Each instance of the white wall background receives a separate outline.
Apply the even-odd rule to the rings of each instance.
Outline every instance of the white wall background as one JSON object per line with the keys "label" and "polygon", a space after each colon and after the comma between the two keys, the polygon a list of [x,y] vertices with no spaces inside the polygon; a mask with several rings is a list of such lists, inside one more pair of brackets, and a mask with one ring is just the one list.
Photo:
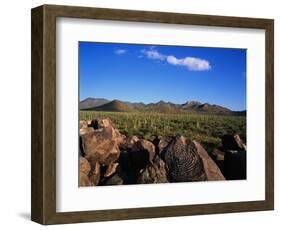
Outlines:
{"label": "white wall background", "polygon": [[127,229],[138,229],[159,228],[163,229],[176,228],[194,228],[198,229],[209,228],[234,230],[247,228],[251,229],[258,228],[275,229],[281,222],[280,216],[281,200],[279,195],[281,191],[281,184],[279,176],[281,172],[279,167],[281,158],[279,154],[281,145],[279,144],[281,127],[280,121],[281,113],[280,101],[281,91],[277,88],[280,84],[280,77],[281,69],[279,64],[280,60],[281,20],[279,1],[269,0],[257,1],[233,0],[229,1],[219,0],[192,1],[188,0],[143,0],[139,1],[121,0],[81,0],[77,1],[63,0],[36,0],[30,1],[10,0],[1,2],[0,11],[0,26],[1,30],[0,41],[0,90],[1,110],[0,115],[1,141],[0,180],[1,184],[0,195],[0,229],[42,229],[43,227],[30,221],[30,110],[30,9],[41,4],[58,4],[143,10],[180,12],[185,13],[255,17],[271,18],[275,19],[275,131],[275,198],[275,211],[230,214],[184,217],[107,222],[51,226],[50,229],[60,229],[64,228],[73,229]]}

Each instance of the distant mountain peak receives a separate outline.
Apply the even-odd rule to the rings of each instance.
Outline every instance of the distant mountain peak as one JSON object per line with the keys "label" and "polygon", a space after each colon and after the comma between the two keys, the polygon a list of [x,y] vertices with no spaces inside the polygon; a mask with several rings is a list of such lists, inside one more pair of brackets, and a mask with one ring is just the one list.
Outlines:
{"label": "distant mountain peak", "polygon": [[190,103],[188,104],[202,104],[202,103],[198,101],[193,100],[188,102]]}
{"label": "distant mountain peak", "polygon": [[79,109],[86,109],[95,107],[100,106],[109,102],[109,100],[102,98],[97,98],[87,97],[87,98],[81,101],[80,101],[79,105]]}
{"label": "distant mountain peak", "polygon": [[161,100],[156,103],[157,104],[165,104],[167,103],[163,100]]}
{"label": "distant mountain peak", "polygon": [[107,103],[96,107],[89,108],[86,110],[100,111],[104,111],[121,112],[127,112],[132,110],[132,109],[129,105],[119,100],[115,99]]}
{"label": "distant mountain peak", "polygon": [[80,102],[84,101],[91,100],[108,100],[104,98],[98,98],[88,97],[86,98]]}
{"label": "distant mountain peak", "polygon": [[182,104],[182,108],[185,109],[195,109],[203,103],[196,101],[187,101],[186,103]]}
{"label": "distant mountain peak", "polygon": [[192,100],[193,101],[188,101],[182,105],[201,105],[202,103],[198,101]]}
{"label": "distant mountain peak", "polygon": [[117,99],[115,99],[110,102],[112,103],[123,103],[123,102]]}

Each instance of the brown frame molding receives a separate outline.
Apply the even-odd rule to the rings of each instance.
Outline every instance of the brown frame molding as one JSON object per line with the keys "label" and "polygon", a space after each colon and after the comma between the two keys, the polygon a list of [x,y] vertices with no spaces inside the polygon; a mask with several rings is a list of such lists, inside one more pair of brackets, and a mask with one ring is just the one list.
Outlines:
{"label": "brown frame molding", "polygon": [[[202,15],[156,12],[138,11],[96,8],[52,5],[45,5],[32,9],[32,125],[32,153],[31,162],[32,166],[31,205],[31,220],[43,224],[56,224],[82,222],[101,221],[148,218],[193,215],[268,210],[274,210],[274,72],[274,21],[269,19],[248,18]],[[266,136],[266,185],[265,189],[266,199],[262,201],[239,202],[175,206],[140,208],[95,211],[85,211],[56,213],[56,206],[56,17],[65,17],[112,20],[158,23],[165,23],[246,28],[264,29],[266,33]]]}

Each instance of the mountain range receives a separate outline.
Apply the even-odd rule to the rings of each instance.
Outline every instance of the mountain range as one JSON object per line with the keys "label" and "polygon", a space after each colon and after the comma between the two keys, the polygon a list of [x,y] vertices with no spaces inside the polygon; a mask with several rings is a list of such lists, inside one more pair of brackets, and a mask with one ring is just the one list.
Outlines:
{"label": "mountain range", "polygon": [[141,102],[140,103],[136,103],[117,100],[110,100],[102,98],[87,98],[79,102],[79,110],[96,111],[100,111],[123,112],[136,112],[140,111],[144,112],[148,111],[152,112],[171,113],[181,113],[185,112],[198,113],[209,114],[232,115],[246,115],[246,111],[233,111],[225,107],[219,105],[206,103],[202,103],[197,101],[188,101],[183,104],[177,104],[170,102],[160,101],[156,103],[150,103],[146,104]]}

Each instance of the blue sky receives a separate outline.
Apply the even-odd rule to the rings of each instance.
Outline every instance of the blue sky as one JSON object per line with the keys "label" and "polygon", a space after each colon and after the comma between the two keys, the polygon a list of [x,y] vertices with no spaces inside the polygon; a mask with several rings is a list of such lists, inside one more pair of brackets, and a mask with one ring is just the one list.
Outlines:
{"label": "blue sky", "polygon": [[175,103],[183,103],[192,100],[225,106],[233,110],[246,110],[246,49],[240,49],[213,48],[195,47],[171,46],[125,44],[84,42],[79,42],[79,66],[80,88],[80,100],[90,97],[98,98],[117,99],[124,101],[149,103],[161,100],[168,101]]}

